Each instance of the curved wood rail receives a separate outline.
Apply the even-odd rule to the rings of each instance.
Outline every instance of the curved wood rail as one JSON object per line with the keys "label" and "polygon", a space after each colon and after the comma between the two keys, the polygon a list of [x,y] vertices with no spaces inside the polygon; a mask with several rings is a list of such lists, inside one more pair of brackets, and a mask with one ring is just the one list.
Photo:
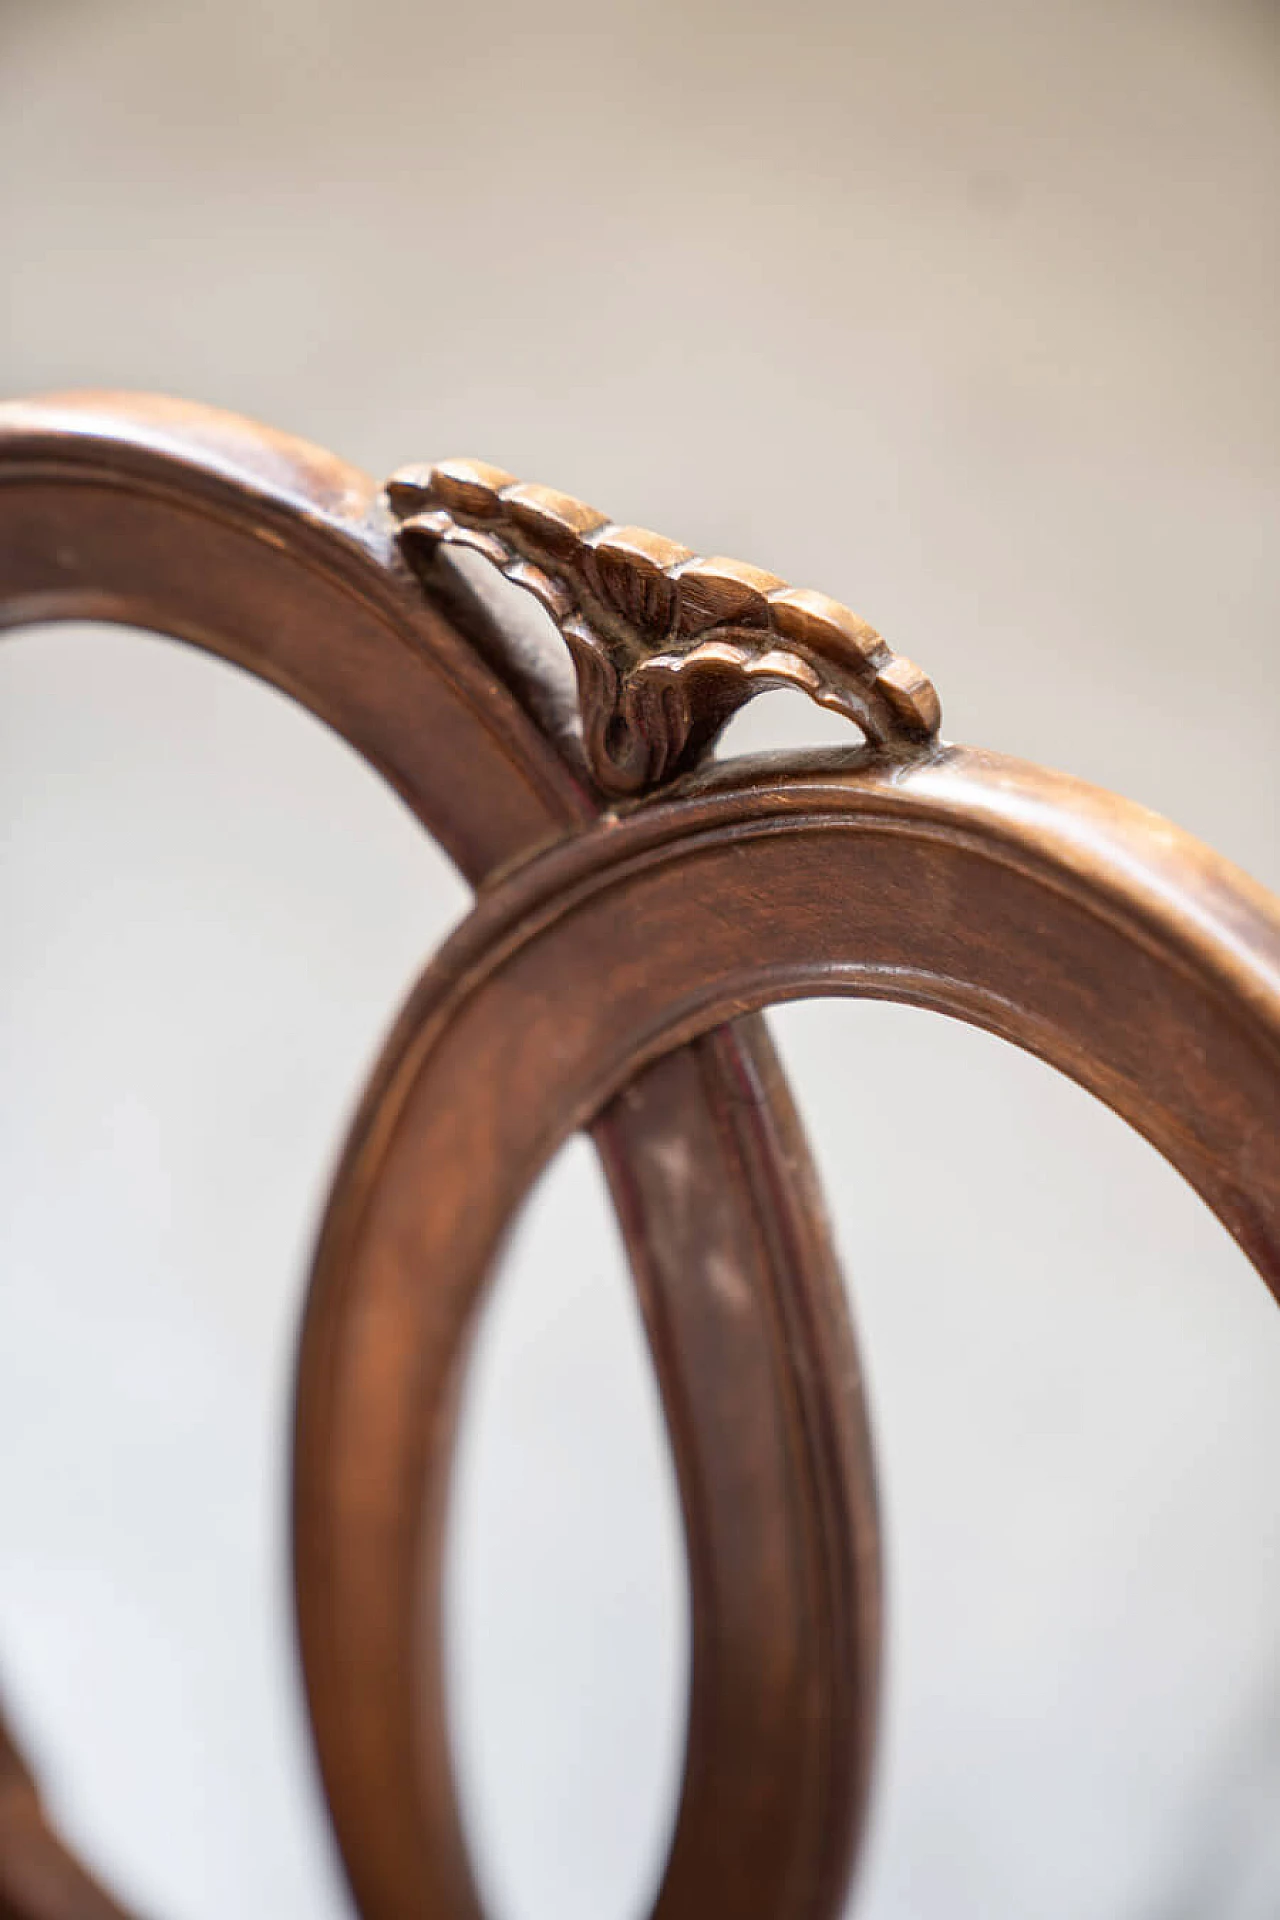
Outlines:
{"label": "curved wood rail", "polygon": [[[845,1307],[799,1129],[761,1025],[745,1020],[660,1060],[595,1120],[594,1132],[618,1206],[659,1374],[685,1516],[694,1615],[687,1773],[670,1865],[656,1911],[665,1920],[716,1912],[719,1920],[821,1920],[835,1911],[864,1803],[874,1728],[879,1626],[879,1569],[870,1453]],[[586,825],[602,806],[554,672],[489,615],[446,567],[426,592],[399,557],[395,521],[375,483],[322,451],[213,410],[148,398],[80,395],[0,407],[0,625],[87,618],[142,626],[206,648],[282,689],[334,728],[379,771],[472,881]],[[372,1624],[349,1618],[314,1544],[334,1530],[315,1448],[327,1430],[329,1343],[324,1312],[310,1316],[299,1376],[297,1566],[304,1661],[325,1784],[356,1897],[369,1920],[425,1914],[459,1920],[478,1911],[455,1806],[439,1700],[418,1731],[394,1670],[369,1674],[352,1716],[350,1645],[366,1645]],[[106,1920],[119,1911],[56,1845],[19,1761],[0,1758],[0,1812],[20,1806],[21,1819],[0,1819],[0,1908],[14,1920]],[[439,1559],[442,1499],[400,1539],[379,1532],[384,1490],[348,1470],[341,1500],[364,1501],[374,1587],[404,1577],[402,1604]],[[395,1826],[405,1755],[367,1737],[385,1722],[430,1758],[422,1826]],[[438,1443],[455,1415],[452,1399],[436,1405]],[[711,1273],[733,1277],[728,1288],[689,1281]]]}
{"label": "curved wood rail", "polygon": [[[681,793],[549,851],[488,892],[415,990],[387,1049],[337,1180],[317,1260],[308,1333],[318,1379],[302,1481],[303,1544],[313,1597],[328,1587],[333,1619],[358,1622],[331,1706],[347,1725],[346,1750],[394,1787],[365,1838],[371,1861],[420,1846],[421,1914],[452,1912],[453,1891],[430,1823],[444,1751],[417,1744],[411,1702],[429,1701],[428,1727],[441,1725],[438,1595],[431,1576],[414,1581],[448,1469],[452,1403],[495,1251],[519,1199],[557,1144],[656,1059],[743,1010],[799,994],[856,994],[919,1004],[986,1027],[1070,1074],[1143,1133],[1201,1193],[1280,1297],[1280,903],[1165,821],[1079,783],[994,756],[946,748],[906,769],[865,755],[724,769],[688,782]],[[839,1891],[818,1866],[787,1884],[774,1914],[829,1911]],[[780,1666],[803,1660],[804,1630],[780,1626],[769,1657]],[[390,1721],[365,1709],[370,1698],[401,1703]],[[399,1556],[396,1578],[384,1579],[388,1540]],[[827,1702],[812,1697],[812,1727],[822,1728]],[[832,1596],[848,1601],[833,1565]]]}

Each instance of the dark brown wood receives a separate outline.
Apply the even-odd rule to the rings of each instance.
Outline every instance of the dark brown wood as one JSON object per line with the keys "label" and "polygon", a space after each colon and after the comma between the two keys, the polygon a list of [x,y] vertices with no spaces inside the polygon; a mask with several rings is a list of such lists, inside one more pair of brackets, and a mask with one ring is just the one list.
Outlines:
{"label": "dark brown wood", "polygon": [[[880,1584],[870,1455],[843,1300],[797,1125],[762,1028],[749,1021],[658,1062],[597,1125],[596,1136],[619,1207],[668,1413],[689,1541],[694,1643],[687,1774],[661,1914],[705,1913],[709,1887],[725,1920],[829,1911],[818,1888],[842,1882],[864,1804],[874,1726]],[[83,395],[0,407],[0,625],[89,617],[141,625],[213,651],[280,687],[335,728],[380,771],[472,880],[585,825],[602,805],[554,669],[483,608],[444,562],[423,586],[399,556],[397,523],[377,485],[321,451],[212,410],[145,398]],[[476,1911],[446,1761],[431,1782],[432,1875],[422,1881],[420,1836],[380,1847],[397,1786],[348,1719],[343,1622],[309,1556],[313,1369],[304,1363],[299,1406],[300,1621],[322,1767],[357,1898],[368,1916]],[[53,1841],[29,1821],[0,1831],[11,1888],[27,1887]],[[71,1920],[79,1892],[59,1905],[13,1892],[16,1920]],[[392,1723],[404,1702],[372,1691],[359,1704],[372,1722]],[[428,1566],[439,1560],[439,1504],[426,1534],[412,1530]],[[689,1275],[715,1272],[731,1285],[689,1285]],[[403,1543],[385,1539],[387,1581]],[[746,1393],[751,1420],[730,1417]],[[324,1347],[313,1320],[306,1351]],[[61,1855],[68,1890],[79,1871]]]}
{"label": "dark brown wood", "polygon": [[538,600],[557,623],[577,668],[586,757],[601,791],[628,796],[651,790],[697,765],[735,711],[757,693],[773,686],[798,691],[853,720],[876,745],[913,747],[937,735],[941,707],[933,684],[914,663],[901,657],[859,616],[823,594],[791,587],[777,576],[726,557],[704,558],[646,529],[616,525],[595,508],[545,487],[517,482],[506,472],[473,460],[402,469],[387,485],[392,508],[402,519],[401,542],[410,558],[429,567],[441,543],[471,547]]}
{"label": "dark brown wood", "polygon": [[[924,1005],[988,1028],[1067,1072],[1141,1130],[1200,1192],[1280,1296],[1280,904],[1155,816],[1076,782],[991,755],[939,748],[908,765],[867,754],[725,769],[546,853],[488,892],[419,985],[392,1039],[337,1181],[314,1276],[304,1377],[307,1440],[300,1457],[299,1532],[315,1660],[322,1631],[330,1634],[331,1712],[369,1772],[394,1782],[367,1836],[370,1861],[416,1855],[421,1914],[467,1911],[448,1867],[448,1831],[437,1826],[446,1753],[434,1517],[447,1487],[453,1401],[492,1260],[514,1208],[552,1149],[669,1049],[754,1006],[798,994],[853,993]],[[843,1885],[815,1853],[762,1914],[835,1914]],[[803,1765],[809,1739],[842,1709],[815,1693],[807,1735],[798,1721],[766,1761],[771,1770]],[[743,1392],[721,1409],[726,1433],[749,1445],[757,1409]],[[780,1676],[801,1652],[782,1616],[767,1661]],[[698,1204],[714,1204],[714,1179],[689,1167]],[[702,1912],[719,1911],[714,1880],[701,1884]],[[834,1564],[828,1605],[850,1603]],[[368,1704],[396,1700],[391,1718]]]}
{"label": "dark brown wood", "polygon": [[[143,624],[211,649],[282,687],[352,741],[483,890],[474,912],[423,976],[374,1071],[337,1175],[312,1277],[298,1364],[294,1554],[302,1649],[321,1764],[349,1876],[366,1920],[480,1920],[453,1789],[440,1640],[440,1569],[450,1461],[468,1343],[506,1222],[565,1133],[590,1123],[606,1165],[645,1315],[684,1504],[695,1620],[685,1788],[656,1920],[835,1920],[865,1805],[875,1728],[880,1586],[873,1477],[855,1350],[800,1129],[755,1010],[798,993],[852,993],[912,1002],[982,1025],[1070,1074],[1138,1128],[1187,1176],[1280,1296],[1280,904],[1184,834],[1117,798],[1002,757],[940,745],[932,685],[845,609],[735,562],[712,561],[474,462],[403,471],[385,493],[329,456],[224,416],[163,402],[77,399],[0,409],[0,619],[9,624],[84,615]],[[105,1920],[117,1911],[52,1836],[17,1748],[0,1733],[0,1917]],[[796,685],[857,721],[870,746],[714,766],[698,763],[728,715],[762,684]],[[472,546],[551,611],[578,668],[575,701],[551,657],[481,607],[448,557],[454,543]]]}

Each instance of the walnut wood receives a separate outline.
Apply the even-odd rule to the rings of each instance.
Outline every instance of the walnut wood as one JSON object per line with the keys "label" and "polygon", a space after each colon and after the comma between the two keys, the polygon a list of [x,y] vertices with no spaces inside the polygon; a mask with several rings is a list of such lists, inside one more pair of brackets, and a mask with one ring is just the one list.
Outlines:
{"label": "walnut wood", "polygon": [[[595,1135],[616,1197],[650,1332],[684,1504],[692,1587],[694,1651],[686,1780],[661,1915],[715,1912],[729,1920],[826,1913],[831,1903],[806,1889],[842,1882],[864,1800],[874,1722],[880,1590],[870,1456],[843,1302],[801,1136],[762,1028],[745,1021],[658,1061],[596,1122]],[[0,407],[0,625],[90,617],[144,626],[210,650],[275,684],[334,727],[380,772],[473,881],[585,825],[601,806],[553,669],[483,609],[447,565],[434,566],[426,592],[399,557],[396,522],[374,482],[324,453],[225,414],[172,402],[107,394]],[[367,1916],[476,1912],[438,1719],[429,1719],[421,1744],[439,1760],[423,1816],[436,1844],[423,1881],[421,1834],[393,1835],[383,1806],[400,1807],[402,1748],[368,1741],[362,1727],[412,1723],[407,1700],[373,1686],[351,1707],[347,1642],[366,1644],[371,1628],[349,1618],[313,1543],[335,1531],[312,1455],[328,1390],[326,1321],[313,1313],[303,1345],[298,1392],[298,1592],[304,1656],[324,1778],[357,1898]],[[14,1920],[95,1920],[118,1911],[58,1847],[15,1760],[0,1776],[0,1886]],[[428,1570],[439,1563],[442,1499],[401,1537],[379,1536],[366,1572],[382,1588],[420,1552]],[[444,1455],[452,1401],[435,1405],[436,1439]],[[385,1490],[369,1484],[364,1493],[374,1516]],[[420,1590],[416,1560],[401,1599]]]}
{"label": "walnut wood", "polygon": [[[415,1580],[447,1474],[453,1400],[495,1249],[527,1185],[559,1141],[671,1048],[748,1008],[799,994],[858,994],[924,1005],[988,1028],[1070,1074],[1140,1130],[1195,1186],[1280,1296],[1280,903],[1168,823],[1097,790],[997,756],[942,748],[906,767],[866,754],[723,769],[539,857],[490,890],[426,974],[393,1035],[337,1181],[318,1257],[309,1334],[327,1360],[301,1465],[301,1531],[311,1594],[328,1588],[334,1621],[352,1624],[330,1709],[346,1717],[348,1754],[393,1785],[364,1837],[370,1863],[417,1852],[421,1915],[468,1911],[448,1865],[448,1834],[434,1825],[446,1763],[436,1566]],[[816,1837],[840,1810],[814,1797],[814,1849],[762,1910],[778,1916],[835,1914],[843,1883]],[[797,1660],[808,1624],[794,1613],[766,1652],[775,1673]],[[805,1761],[799,1723],[764,1761],[757,1786]],[[816,1692],[809,1701],[810,1737],[839,1719],[845,1707]],[[737,1399],[724,1418],[746,1441],[755,1409]],[[849,1604],[837,1555],[827,1604]],[[721,1912],[713,1880],[705,1881],[702,1913]],[[393,1717],[367,1709],[371,1699],[397,1701]]]}
{"label": "walnut wood", "polygon": [[[711,561],[473,462],[402,473],[390,497],[327,455],[200,408],[81,399],[0,410],[0,618],[10,623],[84,615],[150,625],[216,651],[281,686],[340,730],[384,775],[485,892],[413,995],[374,1072],[335,1181],[310,1289],[298,1369],[294,1554],[303,1652],[322,1766],[351,1881],[368,1920],[479,1920],[453,1793],[440,1647],[439,1576],[450,1457],[467,1343],[502,1231],[531,1179],[569,1129],[593,1121],[634,1265],[681,1483],[694,1605],[694,1661],[684,1799],[656,1912],[661,1920],[834,1920],[870,1777],[880,1621],[874,1492],[856,1358],[801,1135],[755,1008],[798,993],[853,993],[910,1001],[983,1025],[1069,1073],[1142,1131],[1199,1190],[1280,1296],[1280,906],[1243,876],[1153,815],[1058,775],[937,742],[934,690],[846,611],[735,562]],[[726,715],[768,677],[804,686],[859,721],[875,749],[705,768],[597,825],[603,791],[649,792],[707,747]],[[56,1843],[16,1748],[0,1733],[0,1912],[19,1920],[101,1920],[118,1911]],[[581,712],[560,696],[555,664],[483,611],[439,549],[468,543],[550,608],[575,659]]]}
{"label": "walnut wood", "polygon": [[651,790],[695,766],[735,711],[757,693],[773,686],[793,689],[857,722],[870,742],[910,752],[938,733],[941,706],[934,686],[914,663],[894,654],[873,627],[826,595],[790,587],[777,576],[723,556],[708,559],[645,529],[618,526],[597,510],[545,487],[519,483],[504,471],[475,461],[456,460],[398,471],[387,484],[391,507],[402,519],[400,539],[410,560],[427,574],[441,544],[471,547],[542,604],[562,632],[577,671],[587,760],[602,791],[625,796]]}

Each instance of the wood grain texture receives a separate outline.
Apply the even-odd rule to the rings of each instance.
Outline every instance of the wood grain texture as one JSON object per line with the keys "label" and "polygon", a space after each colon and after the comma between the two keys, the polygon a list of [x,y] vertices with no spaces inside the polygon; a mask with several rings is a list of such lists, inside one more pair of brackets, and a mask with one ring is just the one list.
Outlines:
{"label": "wood grain texture", "polygon": [[[1240,874],[1158,818],[1079,783],[992,755],[942,748],[907,768],[872,755],[723,769],[543,855],[488,892],[424,977],[393,1036],[335,1187],[316,1267],[310,1333],[326,1359],[300,1468],[309,1587],[330,1589],[333,1616],[359,1628],[334,1655],[334,1711],[346,1717],[348,1750],[396,1789],[381,1801],[367,1839],[373,1857],[418,1851],[422,1914],[461,1911],[431,1819],[446,1755],[436,1567],[417,1585],[423,1535],[446,1484],[452,1403],[496,1250],[516,1206],[555,1146],[672,1048],[751,1007],[802,994],[856,994],[924,1006],[983,1026],[1065,1071],[1139,1129],[1201,1193],[1280,1297],[1280,905]],[[769,1914],[835,1914],[844,1886],[822,1826],[842,1811],[813,1793],[810,1853],[772,1887]],[[838,1737],[849,1693],[814,1690],[787,1740],[747,1761],[763,1806],[776,1773],[814,1767],[812,1743]],[[849,1652],[856,1655],[856,1565],[840,1514],[814,1515],[832,1556],[819,1606],[850,1618]],[[765,1658],[770,1684],[785,1688],[822,1616],[782,1610]],[[757,1409],[737,1396],[719,1410],[727,1431],[748,1446]],[[745,1645],[724,1651],[745,1688],[761,1654]],[[721,1912],[719,1883],[709,1875],[699,1888],[703,1912]],[[367,1710],[373,1698],[400,1702],[392,1720]]]}
{"label": "wood grain texture", "polygon": [[[402,473],[386,491],[324,454],[229,417],[165,402],[81,398],[0,409],[0,623],[90,616],[146,625],[219,653],[285,690],[349,739],[482,889],[474,911],[422,977],[375,1068],[336,1176],[308,1295],[298,1366],[294,1517],[298,1623],[321,1765],[352,1887],[366,1920],[481,1920],[452,1783],[441,1645],[441,1555],[460,1388],[475,1320],[507,1222],[547,1157],[574,1126],[592,1125],[627,1242],[661,1391],[683,1503],[693,1603],[693,1664],[685,1784],[656,1920],[836,1920],[857,1846],[873,1759],[881,1619],[875,1491],[857,1357],[802,1134],[756,1009],[796,994],[853,994],[905,1001],[979,1024],[1067,1072],[1140,1130],[1200,1192],[1280,1297],[1280,905],[1229,865],[1152,814],[1057,774],[937,741],[933,689],[846,611],[737,563],[711,561],[473,462]],[[58,1844],[16,1746],[0,1731],[0,1915],[6,1920],[111,1920],[119,1912]],[[770,678],[809,690],[859,721],[869,747],[713,765],[704,756],[725,716]],[[469,544],[551,610],[578,666],[578,702],[563,698],[555,661],[482,607],[441,549]]]}
{"label": "wood grain texture", "polygon": [[587,760],[602,791],[633,796],[664,784],[696,765],[737,709],[766,688],[789,688],[856,722],[871,743],[913,751],[939,731],[940,703],[934,686],[914,663],[896,654],[867,622],[826,595],[794,587],[758,568],[724,557],[704,558],[646,529],[618,525],[584,503],[477,461],[456,460],[399,470],[386,489],[406,552],[427,574],[438,547],[451,544],[472,548],[543,605],[562,633],[577,671]]}
{"label": "wood grain texture", "polygon": [[[827,1911],[788,1892],[807,1875],[842,1881],[863,1809],[874,1725],[879,1617],[878,1555],[870,1456],[844,1303],[799,1129],[762,1027],[747,1021],[664,1058],[594,1128],[628,1243],[670,1426],[689,1546],[694,1641],[687,1771],[661,1913],[705,1913],[712,1889],[725,1920]],[[144,396],[78,395],[0,407],[0,626],[85,617],[144,626],[216,653],[277,686],[342,734],[390,784],[473,882],[589,824],[602,805],[553,667],[483,608],[458,575],[438,566],[426,591],[400,556],[397,523],[375,482],[318,449],[216,411]],[[420,1878],[420,1834],[382,1850],[382,1807],[398,1792],[346,1721],[346,1644],[356,1630],[311,1552],[317,1524],[308,1461],[326,1344],[313,1318],[303,1342],[298,1391],[298,1595],[304,1659],[325,1784],[357,1900],[366,1915],[471,1915],[477,1909],[446,1753],[428,1784],[433,1878]],[[115,1911],[55,1843],[28,1782],[10,1803],[23,1818],[0,1823],[0,1880],[16,1920],[71,1920]],[[438,1565],[444,1497],[412,1535],[426,1570]],[[359,1703],[372,1723],[390,1723],[404,1703],[372,1690]],[[696,1277],[733,1275],[728,1291]],[[835,1703],[814,1722],[814,1700]]]}

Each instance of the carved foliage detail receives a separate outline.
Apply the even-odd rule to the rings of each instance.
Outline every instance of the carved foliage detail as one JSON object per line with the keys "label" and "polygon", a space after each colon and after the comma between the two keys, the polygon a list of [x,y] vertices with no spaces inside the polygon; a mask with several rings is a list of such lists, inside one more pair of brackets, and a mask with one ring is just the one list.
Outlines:
{"label": "carved foliage detail", "polygon": [[791,687],[853,720],[875,746],[913,747],[937,734],[941,711],[934,686],[917,666],[892,652],[877,632],[840,603],[735,560],[704,557],[644,529],[619,525],[577,500],[477,462],[457,460],[399,470],[386,487],[408,557],[427,560],[443,542],[470,547],[541,602],[562,632],[577,673],[586,753],[596,782],[609,794],[632,796],[660,785],[692,767],[738,708],[765,687]]}

